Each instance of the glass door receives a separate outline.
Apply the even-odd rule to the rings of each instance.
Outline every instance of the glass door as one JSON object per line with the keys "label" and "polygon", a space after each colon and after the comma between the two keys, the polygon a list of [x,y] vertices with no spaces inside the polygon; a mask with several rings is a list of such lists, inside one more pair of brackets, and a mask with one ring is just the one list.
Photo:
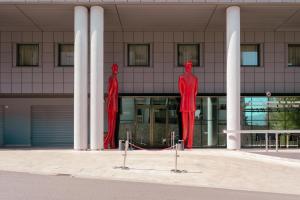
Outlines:
{"label": "glass door", "polygon": [[136,105],[136,114],[135,133],[133,137],[135,143],[142,147],[159,148],[167,146],[167,128],[168,124],[167,115],[167,106],[147,105]]}
{"label": "glass door", "polygon": [[141,105],[137,105],[139,106],[136,106],[135,125],[135,134],[133,135],[133,139],[135,143],[143,147],[144,146],[148,146],[150,143],[150,139],[149,135],[151,128],[151,111],[150,106],[144,105],[146,106]]}
{"label": "glass door", "polygon": [[167,130],[168,123],[167,110],[166,106],[152,106],[152,110],[151,108],[152,114],[152,122],[150,132],[150,145],[153,147],[162,148],[160,147],[165,147],[167,144]]}

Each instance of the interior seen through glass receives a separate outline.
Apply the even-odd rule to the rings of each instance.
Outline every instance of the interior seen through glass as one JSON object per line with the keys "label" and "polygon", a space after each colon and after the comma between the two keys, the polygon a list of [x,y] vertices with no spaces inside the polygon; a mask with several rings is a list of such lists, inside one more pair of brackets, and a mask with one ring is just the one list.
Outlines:
{"label": "interior seen through glass", "polygon": [[[181,121],[179,109],[180,97],[175,96],[169,97],[124,97],[120,99],[119,139],[127,139],[126,129],[130,132],[133,143],[139,146],[149,148],[162,148],[169,147],[172,141],[171,132],[175,131],[175,142],[181,139]],[[300,129],[300,97],[241,97],[241,128],[253,130],[270,129],[282,130],[285,129]],[[226,127],[226,96],[222,97],[197,97],[197,109],[195,113],[194,142],[194,147],[226,147],[226,136],[223,132]],[[265,144],[265,134],[242,134],[241,139],[242,147],[263,147]],[[291,147],[299,145],[299,135],[280,135],[279,140],[281,146],[289,145]],[[275,136],[270,135],[270,145],[275,145]]]}

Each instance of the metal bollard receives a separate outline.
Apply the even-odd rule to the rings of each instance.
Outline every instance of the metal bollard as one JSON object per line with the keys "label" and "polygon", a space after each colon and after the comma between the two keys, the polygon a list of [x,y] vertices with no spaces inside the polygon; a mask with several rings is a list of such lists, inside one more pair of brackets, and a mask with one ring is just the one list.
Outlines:
{"label": "metal bollard", "polygon": [[184,141],[182,140],[178,140],[179,147],[177,148],[181,151],[185,150],[184,149]]}
{"label": "metal bollard", "polygon": [[[129,145],[129,143],[127,139],[124,144],[124,140],[119,140],[119,145],[121,142],[121,146],[124,146],[124,154],[122,154],[123,158],[123,165],[121,166],[114,167],[114,169],[120,169],[127,170],[130,168],[126,166],[127,154],[128,149]],[[120,149],[120,146],[119,147]]]}
{"label": "metal bollard", "polygon": [[265,149],[267,153],[268,151],[268,133],[265,133]]}
{"label": "metal bollard", "polygon": [[278,134],[277,132],[275,136],[276,138],[275,137],[276,144],[276,152],[278,152]]}
{"label": "metal bollard", "polygon": [[119,149],[118,147],[119,151],[125,150],[125,141],[123,140],[119,140]]}
{"label": "metal bollard", "polygon": [[129,145],[129,143],[127,139],[125,143],[124,156],[123,154],[124,157],[122,169],[129,169],[126,165],[127,153]]}
{"label": "metal bollard", "polygon": [[[126,136],[127,140],[129,143],[132,142],[132,137],[131,130],[130,132],[127,128],[126,131]],[[132,150],[132,147],[129,147],[130,150]]]}
{"label": "metal bollard", "polygon": [[179,158],[178,152],[179,148],[179,144],[176,144],[175,147],[175,169],[172,169],[171,172],[178,173],[187,173],[187,171],[185,170],[178,170],[178,156]]}
{"label": "metal bollard", "polygon": [[175,131],[172,131],[171,134],[171,145],[172,149],[175,149]]}
{"label": "metal bollard", "polygon": [[126,131],[126,140],[129,141],[129,132],[127,128]]}

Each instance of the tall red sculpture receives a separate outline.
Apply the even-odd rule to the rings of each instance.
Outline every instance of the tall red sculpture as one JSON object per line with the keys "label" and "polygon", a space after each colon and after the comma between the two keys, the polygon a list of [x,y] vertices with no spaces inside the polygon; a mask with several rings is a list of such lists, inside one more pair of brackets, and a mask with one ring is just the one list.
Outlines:
{"label": "tall red sculpture", "polygon": [[198,81],[197,77],[193,75],[191,71],[192,67],[192,63],[193,62],[189,61],[185,63],[185,73],[180,76],[178,82],[178,86],[181,97],[180,107],[180,111],[182,114],[182,128],[183,134],[184,146],[189,149],[192,148],[193,144],[194,119],[196,107],[196,97],[198,90]]}
{"label": "tall red sculpture", "polygon": [[118,65],[113,63],[112,68],[112,74],[109,79],[108,89],[107,102],[108,122],[108,133],[105,138],[104,141],[104,148],[108,150],[108,145],[112,150],[112,148],[116,148],[115,141],[116,118],[116,117],[118,110],[118,81],[117,77],[118,69]]}

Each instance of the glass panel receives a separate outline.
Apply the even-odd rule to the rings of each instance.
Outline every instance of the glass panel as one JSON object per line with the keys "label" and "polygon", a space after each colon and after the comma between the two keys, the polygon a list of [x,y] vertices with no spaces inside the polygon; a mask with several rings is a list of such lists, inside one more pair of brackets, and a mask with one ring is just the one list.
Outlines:
{"label": "glass panel", "polygon": [[142,108],[142,107],[136,109],[136,126],[135,133],[133,136],[133,142],[141,146],[148,146],[150,143],[150,139],[149,135],[150,131],[150,116],[151,118],[150,112],[150,108]]}
{"label": "glass panel", "polygon": [[138,105],[150,105],[151,99],[150,97],[136,97],[135,100],[135,104]]}
{"label": "glass panel", "polygon": [[223,134],[223,130],[226,130],[226,121],[218,121],[218,147],[226,147],[227,138],[226,134]]}
{"label": "glass panel", "polygon": [[130,98],[124,97],[122,97],[121,100],[121,104],[119,107],[120,116],[119,133],[119,139],[124,140],[126,139],[127,135],[126,136],[126,131],[128,130],[133,134],[134,134],[135,126],[135,107],[134,98],[128,97]]}
{"label": "glass panel", "polygon": [[241,65],[244,66],[259,66],[259,45],[255,44],[244,44],[242,45],[241,46]]}
{"label": "glass panel", "polygon": [[39,64],[39,48],[38,44],[18,44],[17,47],[17,65],[20,66],[38,66]]}
{"label": "glass panel", "polygon": [[193,65],[195,66],[199,66],[200,64],[200,52],[199,44],[178,44],[178,66],[183,66],[185,62],[190,61],[188,60],[192,61]]}
{"label": "glass panel", "polygon": [[300,66],[300,45],[298,44],[289,44],[288,47],[288,66]]}
{"label": "glass panel", "polygon": [[169,99],[162,97],[153,97],[151,100],[151,104],[154,105],[167,105],[167,100]]}
{"label": "glass panel", "polygon": [[155,147],[162,147],[167,145],[167,126],[167,120],[166,116],[167,112],[166,113],[166,108],[154,108],[153,111],[154,118],[153,123],[153,141],[151,141],[151,145]]}
{"label": "glass panel", "polygon": [[73,66],[74,64],[74,45],[72,44],[59,44],[59,66]]}
{"label": "glass panel", "polygon": [[202,123],[204,110],[203,109],[203,102],[202,98],[197,97],[196,100],[196,107],[195,116],[194,129],[193,146],[194,147],[201,147],[202,139],[202,133],[207,130],[203,130],[204,125],[203,127]]}
{"label": "glass panel", "polygon": [[150,48],[149,44],[129,44],[128,47],[128,66],[150,66],[150,57],[149,59]]}
{"label": "glass panel", "polygon": [[174,131],[175,133],[175,142],[176,142],[180,139],[179,136],[179,129],[181,125],[181,122],[178,117],[179,117],[180,112],[179,111],[179,106],[180,99],[178,98],[169,98],[168,101],[168,112],[167,116],[168,124],[167,135],[169,139],[168,138],[167,142],[170,147],[172,138],[171,137],[171,131]]}

